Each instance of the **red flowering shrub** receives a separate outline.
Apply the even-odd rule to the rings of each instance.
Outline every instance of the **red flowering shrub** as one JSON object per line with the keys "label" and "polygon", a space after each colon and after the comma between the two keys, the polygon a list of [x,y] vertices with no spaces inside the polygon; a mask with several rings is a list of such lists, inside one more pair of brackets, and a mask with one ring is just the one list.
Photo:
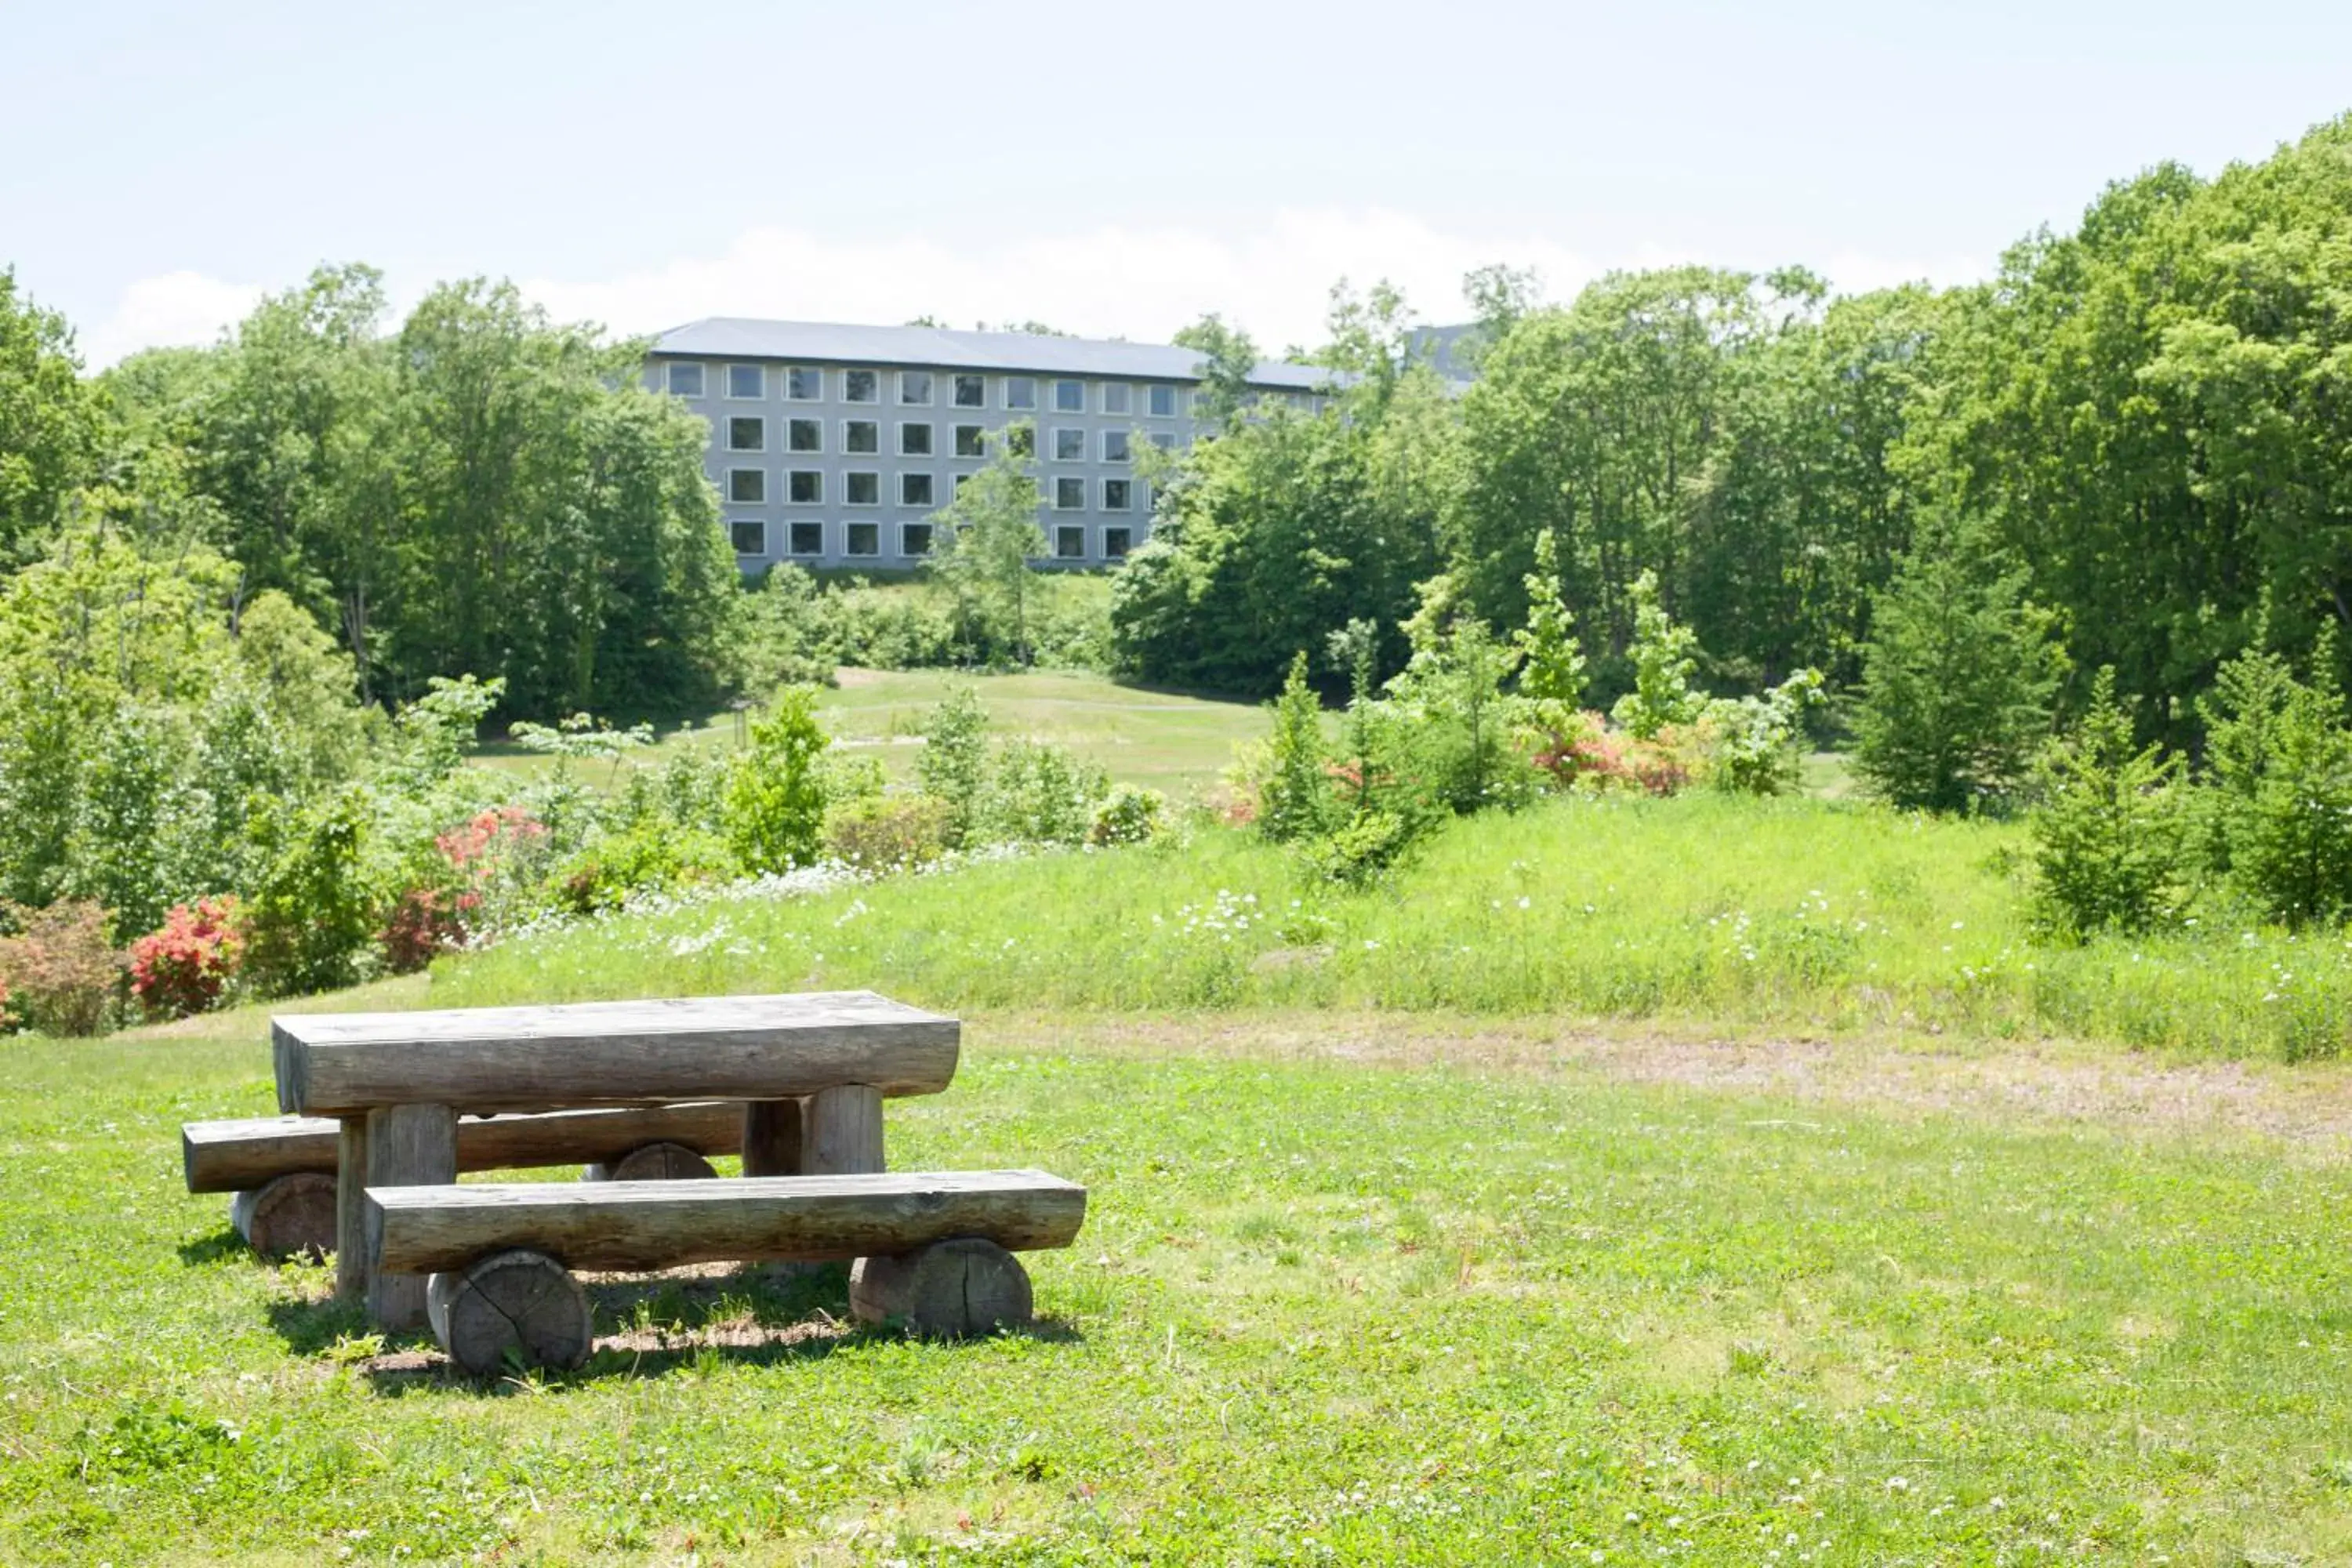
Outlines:
{"label": "red flowering shrub", "polygon": [[94,900],[63,900],[40,910],[0,904],[0,924],[16,928],[16,934],[0,937],[0,979],[21,1005],[31,1026],[57,1037],[89,1037],[104,1032],[120,996],[123,967],[121,956],[108,941],[106,911]]}
{"label": "red flowering shrub", "polygon": [[1590,788],[1633,787],[1654,795],[1672,795],[1693,781],[1698,736],[1675,726],[1665,726],[1654,740],[1643,741],[1610,728],[1601,713],[1586,711],[1572,730],[1539,736],[1534,761],[1563,788],[1580,784]]}
{"label": "red flowering shrub", "polygon": [[387,972],[399,975],[423,970],[438,952],[462,944],[469,931],[468,918],[480,903],[478,892],[438,887],[415,887],[401,894],[378,940]]}
{"label": "red flowering shrub", "polygon": [[7,1033],[14,1029],[19,1022],[10,1007],[10,993],[5,978],[0,978],[0,1034]]}
{"label": "red flowering shrub", "polygon": [[131,991],[150,1018],[185,1016],[215,1007],[241,964],[245,944],[237,921],[236,900],[226,896],[172,907],[160,929],[135,940],[131,946]]}
{"label": "red flowering shrub", "polygon": [[438,864],[431,864],[424,879],[400,894],[377,940],[385,967],[392,973],[409,973],[425,968],[438,952],[462,945],[479,921],[487,892],[517,858],[541,847],[549,837],[549,829],[525,808],[512,804],[479,812],[469,820],[436,837],[435,845]]}

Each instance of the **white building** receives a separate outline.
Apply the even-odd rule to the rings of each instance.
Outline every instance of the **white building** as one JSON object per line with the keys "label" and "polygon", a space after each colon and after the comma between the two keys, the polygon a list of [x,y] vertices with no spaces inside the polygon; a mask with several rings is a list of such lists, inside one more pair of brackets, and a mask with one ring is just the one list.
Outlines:
{"label": "white building", "polygon": [[[1192,439],[1201,355],[1182,347],[1026,334],[711,318],[661,333],[648,354],[648,384],[679,397],[709,423],[708,466],[740,563],[751,573],[785,559],[814,566],[907,569],[929,550],[929,517],[989,456],[993,432],[1017,421],[1033,423],[1044,528],[1052,559],[1074,565],[1116,563],[1150,534],[1150,502],[1133,457],[1144,443],[1180,449]],[[1263,363],[1250,377],[1254,388],[1306,402],[1329,374],[1319,367]]]}

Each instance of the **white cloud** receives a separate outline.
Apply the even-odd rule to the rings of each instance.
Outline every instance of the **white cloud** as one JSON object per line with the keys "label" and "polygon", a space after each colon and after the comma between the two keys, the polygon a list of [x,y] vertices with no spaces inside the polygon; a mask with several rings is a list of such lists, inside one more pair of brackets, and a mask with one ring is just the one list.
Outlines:
{"label": "white cloud", "polygon": [[603,281],[530,280],[524,289],[560,318],[596,320],[619,331],[647,332],[713,314],[889,323],[929,313],[956,326],[1032,319],[1079,334],[1156,341],[1210,310],[1246,328],[1268,350],[1319,341],[1330,285],[1344,276],[1362,289],[1382,277],[1398,285],[1423,320],[1448,321],[1465,315],[1459,287],[1465,271],[1492,261],[1538,268],[1552,298],[1566,298],[1596,269],[1582,255],[1540,237],[1453,234],[1396,211],[1294,210],[1245,232],[1222,236],[1192,228],[1111,226],[969,247],[915,237],[840,242],[779,226],[751,229],[716,258],[680,259],[657,269]]}
{"label": "white cloud", "polygon": [[[1465,271],[1495,261],[1538,270],[1548,300],[1563,303],[1607,267],[1654,267],[1710,258],[1652,245],[1600,259],[1538,235],[1450,231],[1396,210],[1294,209],[1245,230],[1220,234],[1195,227],[1109,226],[990,244],[957,244],[917,237],[842,241],[776,226],[748,229],[722,252],[603,280],[530,279],[523,290],[562,320],[598,321],[618,332],[646,333],[713,315],[887,323],[931,314],[955,326],[1033,320],[1085,335],[1156,341],[1210,310],[1246,328],[1268,352],[1320,341],[1329,287],[1343,276],[1361,289],[1382,278],[1398,285],[1423,321],[1445,323],[1465,316],[1459,286]],[[82,346],[94,369],[143,347],[208,342],[247,312],[264,290],[183,270],[131,284],[111,317]],[[1945,285],[1987,276],[1991,258],[1895,258],[1846,251],[1822,269],[1840,289],[1861,289],[1922,278]],[[398,278],[386,280],[396,306],[413,302],[432,279]]]}
{"label": "white cloud", "polygon": [[251,310],[265,291],[259,287],[229,283],[191,271],[178,271],[136,281],[126,289],[113,313],[79,344],[90,369],[100,369],[145,348],[208,343]]}

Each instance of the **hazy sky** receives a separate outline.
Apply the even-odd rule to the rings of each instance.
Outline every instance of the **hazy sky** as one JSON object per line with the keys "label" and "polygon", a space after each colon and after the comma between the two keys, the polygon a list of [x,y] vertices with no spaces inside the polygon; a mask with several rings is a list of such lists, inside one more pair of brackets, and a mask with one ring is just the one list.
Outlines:
{"label": "hazy sky", "polygon": [[1274,348],[1314,334],[1333,278],[1392,278],[1428,319],[1457,319],[1460,272],[1489,259],[1538,267],[1555,298],[1607,267],[1687,259],[1751,267],[1801,260],[1846,287],[1982,276],[2004,247],[2039,224],[2070,225],[2104,183],[2170,157],[2210,174],[2352,108],[2352,5],[2311,3],[1616,5],[1182,0],[1182,4],[696,4],[176,5],[0,0],[0,266],[74,321],[93,365],[150,343],[206,341],[253,300],[331,258],[377,264],[402,304],[444,277],[509,275],[558,312],[641,331],[713,313],[873,321],[1038,319],[1078,331],[1156,339],[1205,310],[1221,309]]}

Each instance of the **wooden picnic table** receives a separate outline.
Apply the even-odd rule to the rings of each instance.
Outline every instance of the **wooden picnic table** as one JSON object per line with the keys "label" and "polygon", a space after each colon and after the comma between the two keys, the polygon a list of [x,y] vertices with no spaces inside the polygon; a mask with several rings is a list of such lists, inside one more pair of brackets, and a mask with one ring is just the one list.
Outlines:
{"label": "wooden picnic table", "polygon": [[287,1015],[271,1020],[279,1109],[294,1115],[335,1117],[339,1124],[337,1200],[338,1294],[364,1300],[372,1320],[387,1328],[412,1328],[425,1321],[425,1277],[370,1268],[363,1242],[366,1189],[454,1184],[457,1175],[458,1116],[722,1100],[742,1103],[745,1176],[860,1174],[884,1170],[883,1099],[944,1090],[953,1077],[960,1052],[960,1023],[864,991],[373,1014]]}

